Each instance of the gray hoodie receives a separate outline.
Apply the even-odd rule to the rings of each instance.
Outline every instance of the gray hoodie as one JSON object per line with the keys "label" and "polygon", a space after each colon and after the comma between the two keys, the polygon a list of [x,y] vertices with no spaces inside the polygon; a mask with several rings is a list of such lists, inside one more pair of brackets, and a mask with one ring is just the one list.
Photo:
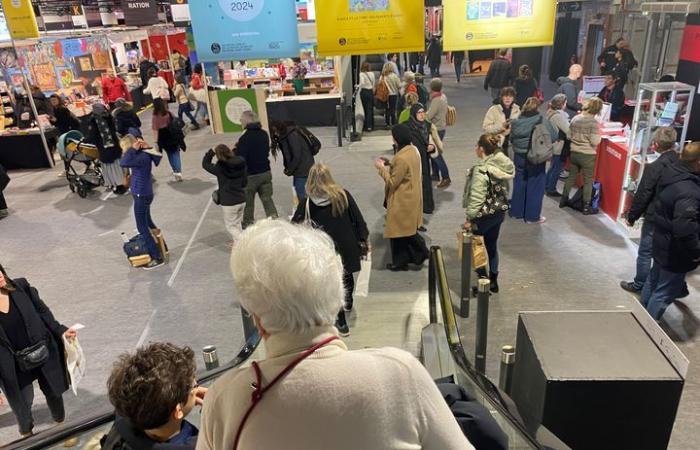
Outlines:
{"label": "gray hoodie", "polygon": [[476,164],[468,173],[463,198],[463,207],[466,211],[466,215],[467,219],[471,220],[479,217],[481,207],[484,205],[488,191],[489,183],[496,184],[504,190],[505,196],[507,199],[509,190],[508,181],[514,178],[515,168],[512,160],[501,151],[499,151],[491,155],[487,156]]}
{"label": "gray hoodie", "polygon": [[578,95],[579,89],[576,81],[564,76],[557,78],[557,83],[559,87],[557,93],[562,93],[566,95],[567,99],[567,112],[571,118],[576,115],[581,110],[582,106],[578,101]]}

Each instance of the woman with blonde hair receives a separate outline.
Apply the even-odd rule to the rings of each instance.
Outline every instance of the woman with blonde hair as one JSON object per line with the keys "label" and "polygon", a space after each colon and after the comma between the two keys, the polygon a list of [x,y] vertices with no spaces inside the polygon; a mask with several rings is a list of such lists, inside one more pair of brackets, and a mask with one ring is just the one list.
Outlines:
{"label": "woman with blonde hair", "polygon": [[394,70],[394,67],[390,61],[383,66],[382,75],[380,78],[380,82],[385,82],[389,92],[389,96],[385,110],[385,114],[387,129],[392,126],[397,124],[397,111],[396,113],[398,98],[401,87],[401,82]]}
{"label": "woman with blonde hair", "polygon": [[569,128],[571,138],[570,174],[566,181],[560,202],[560,207],[569,206],[569,193],[580,172],[583,172],[583,215],[595,214],[591,207],[593,176],[595,168],[597,147],[601,140],[598,123],[595,117],[602,110],[603,104],[601,99],[594,97],[585,102],[581,113],[573,118]]}
{"label": "woman with blonde hair", "polygon": [[336,322],[336,326],[343,337],[349,335],[349,330],[344,313],[352,310],[353,302],[354,280],[353,274],[360,271],[360,261],[369,251],[368,237],[369,233],[361,212],[351,194],[335,181],[328,166],[319,162],[310,169],[306,185],[307,200],[299,204],[297,209],[292,219],[294,223],[310,223],[313,227],[321,229],[331,237],[342,260],[344,271],[343,280],[345,288],[344,308],[339,311]]}

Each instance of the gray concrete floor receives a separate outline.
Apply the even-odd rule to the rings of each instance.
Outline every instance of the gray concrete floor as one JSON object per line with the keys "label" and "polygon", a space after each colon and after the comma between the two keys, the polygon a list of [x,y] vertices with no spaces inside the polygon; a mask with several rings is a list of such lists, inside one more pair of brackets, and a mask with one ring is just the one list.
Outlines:
{"label": "gray concrete floor", "polygon": [[[76,397],[71,393],[65,394],[69,419],[85,416],[104,403],[106,379],[115,356],[149,340],[169,340],[199,349],[205,344],[217,344],[222,360],[229,359],[242,342],[240,316],[228,269],[228,239],[219,209],[208,201],[216,181],[200,168],[202,154],[215,143],[233,143],[235,135],[212,136],[201,130],[188,136],[189,150],[183,156],[185,182],[173,183],[167,160],[156,170],[156,198],[153,208],[154,221],[163,229],[172,253],[169,266],[149,272],[129,268],[121,251],[120,231],[134,232],[130,196],[116,198],[98,190],[85,200],[70,192],[64,179],[56,177],[59,169],[10,173],[14,179],[5,193],[13,216],[0,221],[0,260],[14,276],[28,277],[60,320],[68,325],[77,322],[87,325],[80,338],[89,360],[89,372]],[[544,214],[549,220],[542,226],[507,220],[501,236],[501,293],[491,298],[487,374],[497,380],[499,347],[514,343],[517,313],[526,310],[580,310],[628,308],[635,299],[618,287],[619,281],[633,276],[636,247],[605,216],[585,217],[572,211],[559,209],[554,201],[545,198]],[[316,159],[330,165],[337,180],[352,192],[362,210],[371,232],[374,251],[369,297],[356,299],[356,309],[350,316],[351,336],[346,340],[351,348],[392,345],[417,353],[420,330],[427,322],[427,270],[393,273],[383,269],[389,260],[388,245],[383,239],[383,185],[371,163],[374,157],[390,154],[390,133],[381,130],[365,136],[362,142],[337,147],[334,128],[314,129],[325,145]],[[428,220],[428,243],[444,247],[452,290],[459,287],[459,267],[456,251],[456,233],[464,219],[461,201],[466,171],[475,161],[474,145],[480,133],[483,116],[491,101],[482,87],[483,78],[465,78],[457,85],[451,67],[444,66],[446,93],[458,110],[458,124],[447,131],[445,155],[454,184],[446,190],[435,190],[436,212]],[[669,449],[694,449],[700,417],[700,373],[692,363],[700,360],[697,332],[700,321],[700,307],[694,302],[700,282],[692,276],[690,297],[668,309],[665,328],[692,362]],[[291,214],[292,203],[291,180],[282,174],[281,160],[273,164],[275,199],[280,214]],[[0,443],[17,438],[14,418],[7,408],[0,410]],[[461,320],[461,331],[470,357],[473,349],[474,319]],[[42,428],[51,425],[41,394],[37,394],[36,417]],[[543,82],[547,94],[552,87]],[[255,213],[262,214],[259,202]]]}

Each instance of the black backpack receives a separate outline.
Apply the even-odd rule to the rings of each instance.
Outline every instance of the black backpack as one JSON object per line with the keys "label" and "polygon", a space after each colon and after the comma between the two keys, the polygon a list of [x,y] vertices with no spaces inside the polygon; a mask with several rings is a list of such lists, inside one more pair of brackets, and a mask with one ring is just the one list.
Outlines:
{"label": "black backpack", "polygon": [[134,450],[129,444],[125,442],[114,426],[113,426],[107,435],[103,436],[100,441],[101,449],[104,450]]}
{"label": "black backpack", "polygon": [[185,126],[184,121],[179,118],[174,116],[171,113],[171,120],[168,126],[168,131],[174,141],[177,141],[180,147],[184,151],[186,151],[185,136],[184,130]]}
{"label": "black backpack", "polygon": [[308,144],[310,152],[314,156],[318,154],[321,148],[321,143],[319,139],[309,130],[305,127],[301,126],[296,127],[297,130]]}

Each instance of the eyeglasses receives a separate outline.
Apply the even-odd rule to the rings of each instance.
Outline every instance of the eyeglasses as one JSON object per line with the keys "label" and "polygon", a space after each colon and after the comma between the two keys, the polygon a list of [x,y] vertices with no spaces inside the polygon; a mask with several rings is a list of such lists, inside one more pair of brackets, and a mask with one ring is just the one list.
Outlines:
{"label": "eyeglasses", "polygon": [[195,381],[190,390],[190,394],[194,393],[194,392],[197,388],[201,386],[199,382],[195,380]]}

